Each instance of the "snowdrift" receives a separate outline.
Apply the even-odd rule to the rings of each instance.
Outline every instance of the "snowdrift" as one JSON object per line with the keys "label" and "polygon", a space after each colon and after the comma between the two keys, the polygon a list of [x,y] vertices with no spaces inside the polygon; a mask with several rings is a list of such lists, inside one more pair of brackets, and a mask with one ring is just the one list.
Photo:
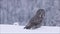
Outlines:
{"label": "snowdrift", "polygon": [[0,33],[60,33],[60,27],[55,27],[49,26],[51,27],[47,26],[43,26],[40,28],[34,30],[30,30],[24,29],[24,26],[14,25],[2,25],[1,23],[0,28]]}

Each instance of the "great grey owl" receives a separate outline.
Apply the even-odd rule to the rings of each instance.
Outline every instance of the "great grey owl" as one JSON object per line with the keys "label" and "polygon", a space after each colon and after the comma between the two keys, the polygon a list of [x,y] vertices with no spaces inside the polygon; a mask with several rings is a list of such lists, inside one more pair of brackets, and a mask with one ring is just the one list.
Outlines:
{"label": "great grey owl", "polygon": [[29,22],[24,28],[25,29],[32,29],[30,28],[35,29],[40,27],[45,15],[45,10],[43,9],[38,9],[35,15],[31,18]]}

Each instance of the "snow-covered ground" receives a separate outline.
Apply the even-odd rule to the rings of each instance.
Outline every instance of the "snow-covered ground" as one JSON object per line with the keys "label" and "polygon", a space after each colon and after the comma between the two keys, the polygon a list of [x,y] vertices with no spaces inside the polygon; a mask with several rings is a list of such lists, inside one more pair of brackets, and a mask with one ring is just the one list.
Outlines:
{"label": "snow-covered ground", "polygon": [[60,33],[60,27],[55,27],[49,26],[51,27],[47,26],[43,26],[40,28],[33,30],[28,30],[24,29],[23,30],[24,26],[14,25],[5,25],[1,24],[0,27],[0,33]]}

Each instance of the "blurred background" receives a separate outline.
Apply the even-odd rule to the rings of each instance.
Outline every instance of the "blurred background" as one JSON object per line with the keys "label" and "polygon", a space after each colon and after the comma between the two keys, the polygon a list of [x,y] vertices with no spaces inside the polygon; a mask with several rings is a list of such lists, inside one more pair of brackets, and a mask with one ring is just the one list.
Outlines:
{"label": "blurred background", "polygon": [[33,17],[39,7],[39,9],[44,9],[45,11],[45,18],[43,24],[45,26],[60,26],[60,0],[0,0],[0,24],[12,24],[16,22],[20,23],[19,24],[19,25],[23,25],[27,24],[28,21]]}

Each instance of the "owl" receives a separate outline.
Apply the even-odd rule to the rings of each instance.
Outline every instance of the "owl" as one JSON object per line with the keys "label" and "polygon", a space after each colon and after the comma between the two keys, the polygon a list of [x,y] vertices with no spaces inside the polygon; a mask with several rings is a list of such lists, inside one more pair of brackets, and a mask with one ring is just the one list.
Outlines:
{"label": "owl", "polygon": [[24,28],[25,29],[35,29],[41,27],[41,25],[45,15],[45,10],[43,9],[38,9],[35,15],[30,19],[28,23]]}

